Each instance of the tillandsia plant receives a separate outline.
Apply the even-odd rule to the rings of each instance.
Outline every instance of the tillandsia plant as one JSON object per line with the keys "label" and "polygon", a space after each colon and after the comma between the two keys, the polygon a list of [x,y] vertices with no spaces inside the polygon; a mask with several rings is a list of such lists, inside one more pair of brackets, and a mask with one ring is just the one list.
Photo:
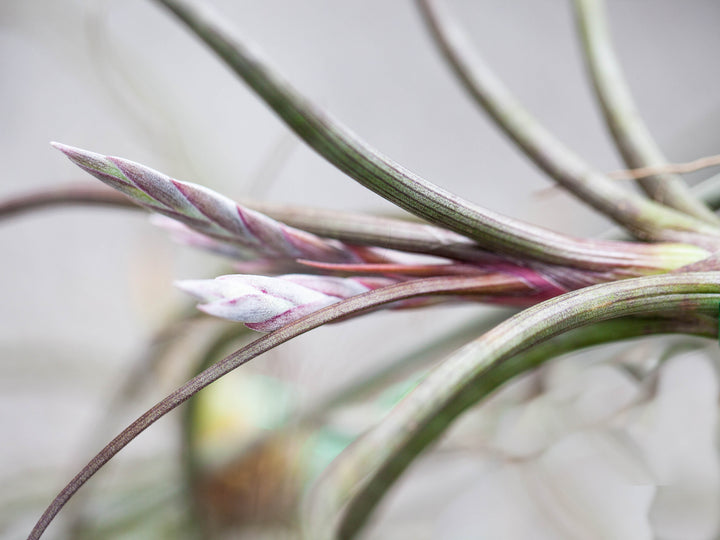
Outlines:
{"label": "tillandsia plant", "polygon": [[[302,141],[347,176],[415,217],[407,219],[231,199],[204,186],[172,177],[129,160],[56,142],[52,145],[79,167],[116,191],[93,185],[47,189],[0,203],[1,216],[60,203],[108,205],[150,211],[154,222],[181,242],[226,258],[232,270],[214,279],[179,280],[175,286],[196,299],[201,312],[234,322],[209,340],[197,374],[142,415],[107,444],[55,497],[28,536],[39,539],[64,506],[96,472],[156,421],[191,398],[186,426],[187,455],[192,455],[198,428],[196,393],[242,365],[292,339],[321,326],[382,309],[421,309],[442,304],[489,304],[512,307],[515,314],[480,321],[357,382],[294,419],[307,435],[328,427],[333,412],[404,379],[405,385],[371,426],[339,435],[339,447],[306,489],[297,488],[281,510],[295,535],[315,539],[356,537],[398,479],[432,445],[442,439],[459,417],[505,384],[560,355],[591,346],[656,334],[679,334],[717,338],[720,300],[720,220],[712,210],[720,204],[716,180],[692,190],[667,162],[641,120],[612,48],[600,0],[575,0],[573,4],[588,71],[614,141],[628,168],[635,171],[643,196],[586,163],[531,116],[479,56],[441,0],[417,0],[417,8],[439,53],[467,92],[519,149],[555,182],[624,229],[633,239],[593,239],[559,233],[486,209],[420,177],[369,146],[280,75],[226,20],[197,0],[155,0],[215,53]],[[214,487],[244,463],[270,463],[253,481],[273,486],[278,475],[293,476],[293,466],[276,455],[276,449],[298,444],[298,435],[280,421],[207,481]],[[264,333],[217,362],[217,352],[249,335],[245,328]],[[434,353],[456,349],[424,372]],[[191,462],[189,483],[201,483]]]}

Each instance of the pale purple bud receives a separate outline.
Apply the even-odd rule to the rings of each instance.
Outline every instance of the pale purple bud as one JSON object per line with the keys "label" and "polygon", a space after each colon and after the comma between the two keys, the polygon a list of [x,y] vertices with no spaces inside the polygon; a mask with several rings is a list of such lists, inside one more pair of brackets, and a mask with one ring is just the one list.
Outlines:
{"label": "pale purple bud", "polygon": [[103,155],[56,143],[51,143],[79,166],[102,181],[130,197],[136,202],[150,210],[179,221],[198,232],[227,243],[237,244],[244,249],[249,248],[270,257],[328,262],[361,262],[348,246],[336,240],[322,238],[311,233],[288,226],[265,215],[240,205],[228,198],[205,187],[171,178],[157,171],[125,159]]}
{"label": "pale purple bud", "polygon": [[224,242],[193,230],[184,224],[178,221],[159,214],[153,214],[150,219],[151,223],[163,229],[170,234],[171,238],[177,242],[182,244],[214,253],[222,256],[244,261],[253,259],[258,257],[257,251],[250,248],[245,248],[228,242]]}
{"label": "pale purple bud", "polygon": [[261,331],[269,331],[274,330],[315,311],[345,298],[366,292],[374,288],[393,282],[389,279],[367,279],[343,278],[294,274],[276,277],[238,274],[222,276],[212,280],[188,280],[176,282],[177,287],[201,300],[198,308],[211,315],[235,321],[244,322],[250,328]]}

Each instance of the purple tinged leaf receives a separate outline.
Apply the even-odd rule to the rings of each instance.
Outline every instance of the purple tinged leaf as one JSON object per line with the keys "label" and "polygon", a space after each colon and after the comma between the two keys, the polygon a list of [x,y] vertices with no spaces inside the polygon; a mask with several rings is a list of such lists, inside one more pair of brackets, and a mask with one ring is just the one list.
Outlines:
{"label": "purple tinged leaf", "polygon": [[339,298],[329,302],[325,301],[305,304],[279,314],[266,320],[255,323],[248,322],[244,324],[251,329],[260,332],[271,332],[289,324],[303,317],[339,301]]}
{"label": "purple tinged leaf", "polygon": [[[190,280],[175,282],[177,287],[201,300],[198,308],[211,315],[235,321],[247,323],[268,323],[276,319],[278,324],[262,326],[264,331],[278,328],[291,320],[295,320],[311,312],[336,302],[344,297],[329,295],[297,283],[284,277],[272,277],[248,275],[225,275],[212,280]],[[348,287],[346,291],[358,294],[370,289],[359,284],[355,287]]]}
{"label": "purple tinged leaf", "polygon": [[257,250],[250,248],[242,247],[232,243],[223,241],[209,236],[192,229],[177,219],[172,219],[164,215],[158,215],[156,214],[151,216],[151,223],[163,229],[169,233],[172,239],[179,243],[214,253],[222,256],[244,261],[258,258]]}
{"label": "purple tinged leaf", "polygon": [[255,250],[264,257],[313,260],[325,262],[361,262],[359,258],[350,247],[337,240],[325,239],[274,220],[260,213],[241,206],[230,199],[207,188],[173,179],[148,167],[121,158],[105,156],[53,142],[54,147],[61,151],[79,166],[105,183],[125,194],[148,209],[178,220],[196,231],[219,240]]}
{"label": "purple tinged leaf", "polygon": [[245,238],[249,241],[258,243],[252,232],[242,220],[238,219],[237,204],[228,198],[199,185],[171,180],[172,184],[194,208],[207,218],[212,220],[224,229],[233,233],[238,236]]}
{"label": "purple tinged leaf", "polygon": [[217,239],[192,229],[177,219],[171,219],[165,215],[153,214],[150,220],[153,224],[162,228],[168,232],[173,240],[185,245],[204,250],[213,254],[228,258],[233,260],[233,267],[238,273],[247,274],[257,274],[274,275],[302,271],[307,271],[307,266],[303,264],[287,258],[269,257],[262,253],[262,246],[254,247],[241,246],[234,243]]}
{"label": "purple tinged leaf", "polygon": [[133,162],[109,156],[107,160],[115,165],[134,186],[168,209],[172,209],[184,215],[201,220],[205,217],[193,206],[173,184],[169,177],[161,173],[148,169]]}
{"label": "purple tinged leaf", "polygon": [[[237,274],[221,276],[212,280],[188,280],[175,282],[177,287],[202,301],[197,307],[205,313],[225,319],[244,323],[251,329],[264,332],[272,331],[336,302],[374,290],[398,283],[395,279],[383,277],[343,278],[317,275],[291,274],[274,277],[255,275]],[[447,298],[432,298],[428,297],[403,300],[386,306],[393,308],[416,307],[447,301]]]}
{"label": "purple tinged leaf", "polygon": [[342,298],[348,298],[352,296],[366,292],[369,290],[396,283],[398,281],[388,278],[347,278],[302,274],[282,275],[282,279],[322,293],[331,296]]}
{"label": "purple tinged leaf", "polygon": [[62,152],[75,163],[82,168],[89,171],[93,174],[101,174],[112,178],[128,185],[133,185],[127,179],[124,174],[117,166],[107,159],[103,155],[88,151],[82,150],[56,142],[51,142],[50,145]]}
{"label": "purple tinged leaf", "polygon": [[[109,186],[121,192],[146,207],[156,204],[154,199],[136,187],[115,164],[105,159],[105,157],[99,154],[82,150],[55,142],[50,142],[51,145],[65,154],[68,158],[85,171],[93,175]],[[157,211],[157,207],[152,209]]]}

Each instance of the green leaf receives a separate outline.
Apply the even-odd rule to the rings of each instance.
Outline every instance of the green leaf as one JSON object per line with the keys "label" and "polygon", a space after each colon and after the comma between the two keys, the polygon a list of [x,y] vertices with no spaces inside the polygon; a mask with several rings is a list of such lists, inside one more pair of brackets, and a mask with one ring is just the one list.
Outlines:
{"label": "green leaf", "polygon": [[[521,312],[459,350],[440,365],[378,425],[352,444],[329,468],[314,490],[302,515],[306,535],[312,539],[350,538],[359,530],[387,490],[420,453],[443,433],[460,414],[496,387],[536,361],[534,356],[514,358],[549,339],[576,328],[586,327],[601,340],[611,340],[616,337],[649,333],[663,327],[662,321],[659,328],[627,320],[609,332],[607,327],[590,326],[606,320],[633,315],[669,315],[676,318],[692,314],[711,315],[713,320],[699,319],[696,330],[703,335],[711,335],[718,330],[713,318],[717,317],[720,296],[720,272],[706,272],[633,279],[590,287],[555,298]],[[673,331],[673,322],[666,319],[663,331]],[[676,331],[688,331],[681,321]]]}

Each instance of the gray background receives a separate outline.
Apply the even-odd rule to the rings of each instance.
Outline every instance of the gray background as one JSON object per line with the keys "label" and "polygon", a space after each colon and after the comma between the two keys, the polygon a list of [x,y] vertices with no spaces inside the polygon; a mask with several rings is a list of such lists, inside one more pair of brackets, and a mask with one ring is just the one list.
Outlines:
{"label": "gray background", "polygon": [[[134,160],[237,197],[253,189],[270,200],[352,210],[392,212],[392,207],[339,173],[296,140],[252,94],[167,14],[148,1],[4,0],[0,4],[0,196],[86,178],[47,143],[53,140]],[[172,286],[173,279],[212,277],[219,261],[174,245],[142,216],[116,211],[77,208],[30,215],[1,224],[2,284],[0,312],[0,485],[27,468],[52,468],[38,489],[53,492],[68,475],[54,467],[76,468],[92,451],[82,445],[127,364],[184,299]],[[226,1],[213,2],[257,44],[294,85],[333,113],[370,144],[422,176],[488,208],[576,235],[598,234],[609,226],[603,219],[559,190],[538,196],[550,183],[496,131],[456,84],[431,45],[411,2],[355,1]],[[671,160],[685,161],[720,152],[720,68],[715,60],[720,46],[720,4],[711,0],[626,0],[609,2],[613,34],[627,77],[648,125]],[[565,142],[603,171],[619,168],[583,72],[569,2],[544,0],[449,1],[484,56],[527,107]],[[477,307],[384,314],[321,330],[265,358],[318,394],[402,349],[414,335],[431,335],[477,312]],[[151,453],[173,443],[171,424],[164,422],[127,451]],[[274,181],[266,187],[252,181],[278,147],[290,149]],[[137,409],[161,397],[159,392]]]}

